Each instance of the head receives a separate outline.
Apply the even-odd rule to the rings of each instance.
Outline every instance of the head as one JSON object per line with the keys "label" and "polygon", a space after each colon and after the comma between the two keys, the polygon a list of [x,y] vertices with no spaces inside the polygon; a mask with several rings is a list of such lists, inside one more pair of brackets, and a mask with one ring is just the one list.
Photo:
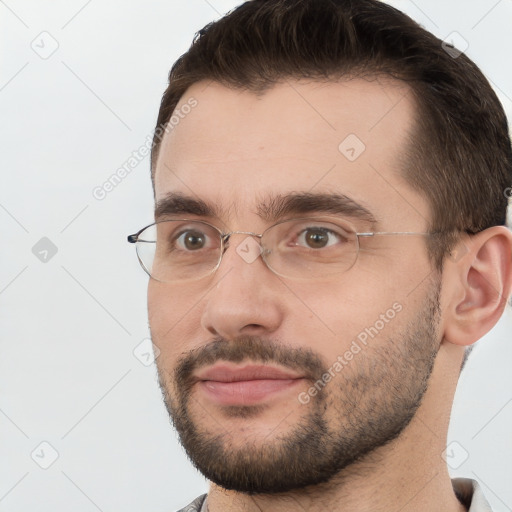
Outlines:
{"label": "head", "polygon": [[[159,113],[152,152],[152,168],[157,221],[182,218],[205,221],[224,231],[262,233],[278,221],[301,217],[343,218],[357,232],[405,232],[418,234],[360,237],[358,257],[343,273],[321,277],[288,278],[272,271],[261,258],[243,258],[252,235],[232,234],[217,271],[197,280],[167,282],[149,281],[149,316],[153,341],[162,351],[157,363],[166,405],[192,462],[210,479],[222,486],[244,492],[279,493],[340,478],[356,464],[376,462],[410,427],[418,410],[443,379],[435,365],[458,372],[464,348],[480,338],[500,317],[511,289],[511,235],[505,227],[508,188],[512,182],[512,156],[506,118],[499,101],[481,72],[463,53],[455,59],[443,49],[442,42],[394,8],[375,0],[252,0],[200,31],[190,49],[173,66]],[[257,379],[264,388],[249,388],[244,400],[225,399],[234,387],[218,378],[244,370],[260,372],[263,365],[282,373],[280,379]]]}

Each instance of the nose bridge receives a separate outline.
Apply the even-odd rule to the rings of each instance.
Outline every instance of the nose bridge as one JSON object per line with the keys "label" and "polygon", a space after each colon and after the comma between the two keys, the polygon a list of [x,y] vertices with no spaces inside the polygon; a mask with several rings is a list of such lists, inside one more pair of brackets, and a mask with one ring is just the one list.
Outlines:
{"label": "nose bridge", "polygon": [[[236,245],[232,244],[235,250],[242,259],[247,263],[251,263],[262,253],[261,240],[262,235],[254,232],[238,231],[235,231],[224,234],[222,238],[222,242],[223,246],[222,251],[222,260],[227,250],[230,246],[231,236],[236,234],[241,235],[246,235],[245,239],[240,237],[240,241]],[[248,237],[250,237],[250,241],[246,241]],[[259,237],[260,241],[254,239]]]}
{"label": "nose bridge", "polygon": [[[240,240],[233,244],[232,251],[224,262],[224,269],[214,279],[218,281],[207,296],[202,318],[202,325],[211,332],[228,338],[235,337],[239,335],[266,331],[271,332],[278,328],[282,319],[282,313],[279,299],[280,295],[273,290],[275,284],[271,284],[272,274],[264,261],[258,261],[261,251],[261,245],[255,240],[262,235],[252,232],[237,231],[226,234],[228,240],[233,234],[240,235]],[[266,276],[260,273],[269,272]],[[245,241],[243,235],[250,240]],[[225,246],[223,256],[227,248]]]}
{"label": "nose bridge", "polygon": [[255,232],[236,231],[232,231],[230,232],[222,235],[224,242],[228,242],[230,239],[232,235],[238,234],[242,234],[259,238],[261,241],[262,234],[254,233]]}

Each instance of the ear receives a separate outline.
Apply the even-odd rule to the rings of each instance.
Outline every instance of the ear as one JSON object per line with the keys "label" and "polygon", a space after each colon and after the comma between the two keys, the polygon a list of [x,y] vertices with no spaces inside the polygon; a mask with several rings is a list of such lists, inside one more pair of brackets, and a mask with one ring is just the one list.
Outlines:
{"label": "ear", "polygon": [[447,302],[444,326],[445,340],[453,344],[462,346],[471,345],[490,331],[500,318],[510,296],[512,285],[512,233],[504,226],[494,226],[474,235],[464,238],[451,253],[462,255],[446,259],[443,274]]}

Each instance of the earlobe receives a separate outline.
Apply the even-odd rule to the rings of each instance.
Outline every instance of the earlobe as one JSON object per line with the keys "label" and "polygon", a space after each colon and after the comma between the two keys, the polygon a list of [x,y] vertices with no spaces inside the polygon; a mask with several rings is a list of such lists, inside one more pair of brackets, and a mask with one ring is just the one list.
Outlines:
{"label": "earlobe", "polygon": [[512,284],[512,234],[505,226],[494,226],[474,235],[460,243],[464,245],[465,254],[457,261],[446,259],[445,272],[452,274],[449,278],[449,285],[450,303],[448,307],[448,313],[445,324],[445,340],[451,343],[463,346],[472,344],[489,332],[500,318],[510,296]]}

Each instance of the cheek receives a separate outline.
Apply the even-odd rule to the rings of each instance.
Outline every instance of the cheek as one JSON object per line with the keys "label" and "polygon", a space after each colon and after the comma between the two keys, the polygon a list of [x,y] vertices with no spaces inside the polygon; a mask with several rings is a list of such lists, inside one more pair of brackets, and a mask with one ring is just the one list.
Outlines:
{"label": "cheek", "polygon": [[295,332],[299,334],[301,342],[310,346],[322,355],[328,363],[334,362],[339,355],[343,355],[348,350],[358,351],[357,346],[352,343],[357,342],[362,349],[379,343],[383,340],[393,336],[418,308],[425,291],[421,285],[412,295],[399,275],[392,283],[377,276],[359,272],[341,279],[336,283],[320,283],[314,288],[300,286],[296,284],[290,286],[295,296],[301,298],[309,310],[297,310],[293,322]]}
{"label": "cheek", "polygon": [[148,304],[148,319],[153,336],[159,337],[165,326],[168,322],[169,313],[171,315],[174,309],[174,305],[170,294],[165,293],[162,286],[150,279],[148,286],[147,300]]}
{"label": "cheek", "polygon": [[180,354],[190,349],[193,340],[197,342],[197,333],[192,332],[192,326],[200,324],[199,310],[197,304],[197,298],[170,289],[168,285],[156,282],[150,281],[148,288],[148,318],[153,342],[159,349],[164,361],[174,360]]}
{"label": "cheek", "polygon": [[358,274],[357,276],[347,276],[336,281],[326,282],[317,282],[314,287],[310,285],[288,284],[295,296],[299,298],[308,307],[310,315],[297,315],[297,322],[315,322],[315,318],[327,327],[336,328],[343,327],[343,331],[350,331],[383,312],[393,304],[399,294],[396,288],[388,287],[372,276]]}

